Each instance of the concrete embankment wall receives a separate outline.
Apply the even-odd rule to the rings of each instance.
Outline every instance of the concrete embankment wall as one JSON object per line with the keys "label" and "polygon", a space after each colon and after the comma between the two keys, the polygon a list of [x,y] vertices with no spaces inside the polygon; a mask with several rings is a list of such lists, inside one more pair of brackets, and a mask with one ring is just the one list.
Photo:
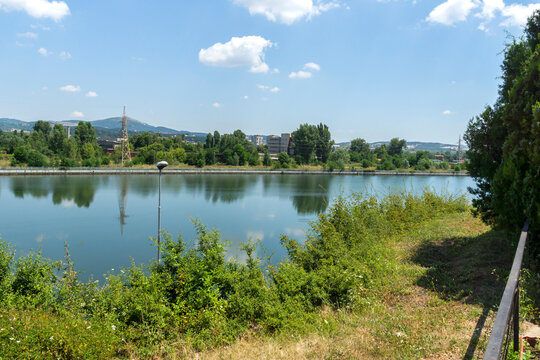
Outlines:
{"label": "concrete embankment wall", "polygon": [[[170,174],[184,175],[195,174],[233,174],[294,175],[304,175],[369,176],[377,175],[380,176],[469,176],[468,172],[440,172],[418,171],[411,172],[407,171],[366,171],[358,170],[336,171],[314,170],[276,169],[237,169],[235,168],[225,169],[169,168],[162,171],[163,175]],[[159,170],[151,168],[72,168],[68,170],[64,170],[52,168],[0,168],[0,176],[41,175],[128,175],[157,174]]]}

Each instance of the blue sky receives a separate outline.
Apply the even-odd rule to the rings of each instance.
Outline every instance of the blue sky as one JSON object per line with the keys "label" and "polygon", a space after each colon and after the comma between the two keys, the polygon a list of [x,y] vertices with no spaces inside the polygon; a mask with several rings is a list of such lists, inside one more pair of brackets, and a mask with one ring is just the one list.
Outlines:
{"label": "blue sky", "polygon": [[471,118],[496,99],[503,49],[509,35],[520,36],[527,16],[540,7],[540,3],[496,0],[399,0],[378,1],[303,0],[101,1],[0,0],[0,116],[28,121],[77,119],[94,120],[121,115],[125,104],[129,116],[151,124],[186,130],[225,133],[240,129],[249,134],[276,134],[293,131],[302,123],[327,123],[336,142],[360,137],[372,142],[398,137],[411,141],[435,141],[455,143]]}

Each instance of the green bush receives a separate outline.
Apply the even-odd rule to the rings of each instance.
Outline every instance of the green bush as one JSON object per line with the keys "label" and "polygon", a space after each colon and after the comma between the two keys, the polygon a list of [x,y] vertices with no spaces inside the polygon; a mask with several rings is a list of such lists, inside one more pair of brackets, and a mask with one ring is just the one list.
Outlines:
{"label": "green bush", "polygon": [[27,162],[27,164],[32,167],[45,167],[48,165],[45,156],[39,152],[32,149],[28,151]]}

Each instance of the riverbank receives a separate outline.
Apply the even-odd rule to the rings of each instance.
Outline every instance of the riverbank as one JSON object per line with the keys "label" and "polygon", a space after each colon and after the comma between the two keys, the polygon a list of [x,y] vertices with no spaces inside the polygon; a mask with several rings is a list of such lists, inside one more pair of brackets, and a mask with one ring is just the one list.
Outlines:
{"label": "riverbank", "polygon": [[165,235],[164,258],[161,266],[123,268],[118,274],[108,273],[103,282],[79,283],[68,252],[63,265],[53,263],[36,255],[14,260],[8,245],[0,246],[4,277],[0,278],[0,344],[0,358],[99,358],[226,359],[234,358],[295,359],[331,358],[407,359],[480,358],[493,320],[493,308],[504,286],[504,273],[511,261],[512,254],[502,233],[493,231],[472,216],[463,200],[426,193],[421,197],[393,195],[380,200],[340,199],[313,228],[314,234],[304,246],[289,238],[283,238],[291,259],[279,265],[266,268],[253,243],[245,245],[246,264],[225,260],[223,244],[218,233],[198,225],[197,249],[188,250],[182,240],[174,241]]}
{"label": "riverbank", "polygon": [[[434,171],[420,171],[410,170],[396,171],[374,170],[349,170],[337,171],[306,169],[267,169],[217,168],[168,168],[162,171],[163,175],[171,174],[178,175],[201,174],[245,174],[274,175],[278,174],[285,175],[324,175],[347,176],[469,176],[468,172]],[[138,175],[158,174],[158,170],[152,167],[144,168],[115,168],[101,167],[99,168],[72,168],[68,169],[46,168],[0,168],[0,176],[61,175]]]}

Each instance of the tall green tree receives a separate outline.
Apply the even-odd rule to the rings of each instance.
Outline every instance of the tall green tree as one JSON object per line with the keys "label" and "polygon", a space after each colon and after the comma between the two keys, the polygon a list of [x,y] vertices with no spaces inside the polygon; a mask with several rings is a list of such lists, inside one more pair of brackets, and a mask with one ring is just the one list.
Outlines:
{"label": "tall green tree", "polygon": [[334,141],[331,138],[331,134],[329,130],[327,125],[320,123],[317,127],[318,136],[316,144],[316,155],[319,161],[326,163],[328,159],[329,155],[332,150],[332,146],[334,145]]}
{"label": "tall green tree", "polygon": [[470,149],[468,154],[470,159],[469,171],[474,178],[478,186],[472,193],[476,196],[474,202],[478,212],[484,220],[511,229],[519,229],[527,218],[531,223],[532,239],[536,253],[540,252],[540,100],[540,17],[538,9],[529,19],[525,28],[525,37],[508,44],[505,50],[502,66],[502,83],[499,90],[499,96],[494,106],[486,108],[483,113],[470,121],[465,137]]}
{"label": "tall green tree", "polygon": [[215,146],[217,147],[219,146],[221,137],[219,131],[215,130],[214,133],[213,137]]}
{"label": "tall green tree", "polygon": [[323,162],[326,162],[333,146],[334,142],[331,138],[330,132],[327,126],[322,123],[316,126],[315,125],[303,124],[295,131],[291,134],[293,147],[295,153],[302,163],[306,164],[310,163],[316,159]]}
{"label": "tall green tree", "polygon": [[67,139],[67,136],[62,125],[63,124],[55,124],[51,138],[50,137],[49,145],[51,149],[55,154],[59,154],[63,151],[63,147],[65,139]]}
{"label": "tall green tree", "polygon": [[318,136],[318,132],[316,127],[312,125],[305,124],[301,124],[299,128],[291,134],[295,154],[301,159],[303,164],[309,164],[315,157],[315,151],[317,144]]}
{"label": "tall green tree", "polygon": [[406,140],[402,139],[401,140],[397,138],[392,138],[389,145],[388,150],[388,154],[391,156],[397,155],[400,156],[403,154],[403,150],[406,146]]}
{"label": "tall green tree", "polygon": [[94,128],[90,122],[79,121],[79,122],[75,130],[75,134],[74,136],[79,145],[86,143],[97,143],[97,139]]}
{"label": "tall green tree", "polygon": [[214,147],[214,139],[211,133],[208,133],[206,137],[206,141],[205,142],[204,148],[209,149]]}
{"label": "tall green tree", "polygon": [[369,144],[362,138],[359,138],[351,140],[350,151],[350,157],[351,161],[356,162],[364,162],[369,165],[372,161],[372,155]]}
{"label": "tall green tree", "polygon": [[51,126],[49,122],[39,120],[34,124],[33,131],[35,132],[39,132],[46,136],[48,138],[51,132]]}

